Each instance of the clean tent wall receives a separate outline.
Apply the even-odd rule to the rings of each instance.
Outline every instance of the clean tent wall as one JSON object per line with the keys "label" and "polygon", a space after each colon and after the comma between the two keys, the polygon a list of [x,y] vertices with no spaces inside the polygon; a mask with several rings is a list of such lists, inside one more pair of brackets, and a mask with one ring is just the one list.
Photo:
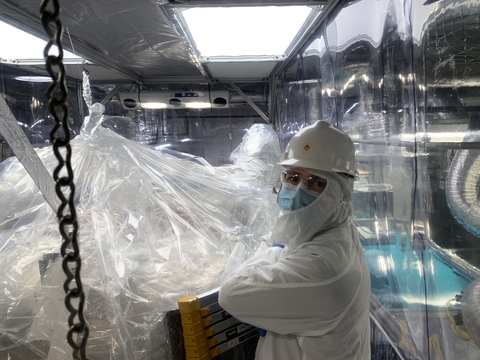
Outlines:
{"label": "clean tent wall", "polygon": [[[479,308],[472,289],[462,297],[463,291],[478,275],[480,249],[478,211],[478,143],[475,136],[480,108],[477,100],[480,68],[478,61],[479,28],[479,1],[431,2],[362,0],[342,3],[271,83],[275,101],[272,105],[275,126],[284,147],[295,132],[319,119],[326,120],[350,134],[356,144],[360,177],[355,186],[354,213],[371,271],[372,287],[372,346],[374,358],[398,358],[392,352],[388,356],[380,340],[385,341],[385,335],[402,358],[439,359],[479,359],[480,353],[474,341],[468,341],[468,332],[478,332],[472,325],[462,328],[460,307]],[[383,335],[375,337],[380,328]]]}

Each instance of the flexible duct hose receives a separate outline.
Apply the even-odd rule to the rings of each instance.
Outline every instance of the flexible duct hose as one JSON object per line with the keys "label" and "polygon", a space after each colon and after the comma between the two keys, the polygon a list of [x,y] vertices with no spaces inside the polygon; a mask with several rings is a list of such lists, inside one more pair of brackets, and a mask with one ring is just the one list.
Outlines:
{"label": "flexible duct hose", "polygon": [[462,302],[461,306],[464,325],[470,337],[475,343],[480,348],[480,278],[478,278],[470,284],[465,291],[462,297]]}
{"label": "flexible duct hose", "polygon": [[[427,60],[435,61],[431,64],[430,77],[426,84],[430,86],[448,86],[452,89],[453,95],[458,94],[454,89],[460,86],[469,86],[475,81],[473,69],[477,67],[477,53],[479,48],[480,34],[478,29],[480,12],[477,0],[460,0],[455,2],[449,1],[441,1],[436,4],[425,23],[423,29],[422,36],[427,54]],[[445,187],[447,202],[454,217],[470,232],[476,236],[480,236],[480,206],[479,202],[480,182],[480,150],[471,149],[467,150],[458,150],[454,159],[451,164]],[[464,143],[471,143],[480,141],[480,131],[474,131],[478,126],[478,115],[472,114],[470,121],[470,130],[463,139]],[[442,98],[438,106],[447,106],[448,98]],[[461,100],[450,104],[461,108]],[[435,101],[434,96],[430,101]],[[457,74],[464,74],[463,77]]]}
{"label": "flexible duct hose", "polygon": [[[480,204],[478,200],[480,196],[480,150],[458,150],[451,164],[445,187],[447,203],[454,217],[470,232],[477,236],[480,236]],[[469,131],[462,142],[480,142],[480,131]]]}

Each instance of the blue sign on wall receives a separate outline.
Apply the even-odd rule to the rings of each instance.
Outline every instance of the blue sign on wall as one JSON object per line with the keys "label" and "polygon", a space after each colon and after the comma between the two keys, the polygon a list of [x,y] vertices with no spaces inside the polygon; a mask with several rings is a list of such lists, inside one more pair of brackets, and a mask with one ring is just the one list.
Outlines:
{"label": "blue sign on wall", "polygon": [[195,92],[182,92],[180,93],[176,93],[175,92],[174,97],[178,98],[179,97],[199,97],[199,94]]}

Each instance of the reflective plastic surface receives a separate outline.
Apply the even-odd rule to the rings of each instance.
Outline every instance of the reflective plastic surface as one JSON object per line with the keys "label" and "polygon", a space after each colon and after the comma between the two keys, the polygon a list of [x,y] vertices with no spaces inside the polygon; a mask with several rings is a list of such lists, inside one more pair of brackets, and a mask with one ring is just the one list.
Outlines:
{"label": "reflective plastic surface", "polygon": [[[478,1],[438,1],[431,4],[413,1],[388,1],[361,0],[344,3],[287,66],[282,76],[275,81],[276,113],[275,124],[284,146],[295,132],[319,119],[326,120],[347,132],[355,141],[360,179],[355,183],[354,213],[371,272],[372,288],[372,327],[385,334],[398,354],[386,355],[384,339],[372,335],[372,359],[395,359],[395,357],[427,359],[479,359],[480,353],[478,339],[479,318],[463,324],[462,309],[470,314],[480,310],[474,279],[478,277],[480,264],[479,175],[477,160],[480,153],[478,139],[480,103],[476,99],[480,90],[480,66],[478,59],[480,32]],[[470,283],[473,288],[463,296]]]}

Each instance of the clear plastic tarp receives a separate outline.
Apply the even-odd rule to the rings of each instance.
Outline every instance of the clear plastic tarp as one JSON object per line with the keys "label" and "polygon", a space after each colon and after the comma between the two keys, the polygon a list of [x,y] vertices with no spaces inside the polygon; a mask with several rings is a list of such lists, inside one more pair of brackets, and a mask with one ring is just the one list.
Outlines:
{"label": "clear plastic tarp", "polygon": [[[278,176],[275,164],[281,155],[278,138],[270,125],[253,125],[233,154],[234,165],[214,167],[174,152],[166,154],[124,138],[100,124],[102,120],[109,124],[109,118],[101,114],[101,106],[85,122],[82,133],[72,140],[73,166],[76,189],[75,201],[79,224],[79,236],[82,267],[81,275],[86,295],[85,317],[90,329],[87,351],[89,359],[169,359],[170,352],[163,320],[166,312],[176,308],[178,298],[188,295],[197,295],[218,287],[222,276],[228,271],[227,260],[233,258],[231,266],[252,254],[268,232],[278,212],[272,187]],[[3,288],[0,294],[0,352],[13,359],[25,358],[54,360],[72,357],[65,339],[67,328],[67,312],[64,307],[63,274],[59,249],[61,240],[55,215],[19,162],[13,156],[0,164],[0,200],[0,279]],[[38,151],[38,155],[50,171],[57,163],[49,146]]]}

